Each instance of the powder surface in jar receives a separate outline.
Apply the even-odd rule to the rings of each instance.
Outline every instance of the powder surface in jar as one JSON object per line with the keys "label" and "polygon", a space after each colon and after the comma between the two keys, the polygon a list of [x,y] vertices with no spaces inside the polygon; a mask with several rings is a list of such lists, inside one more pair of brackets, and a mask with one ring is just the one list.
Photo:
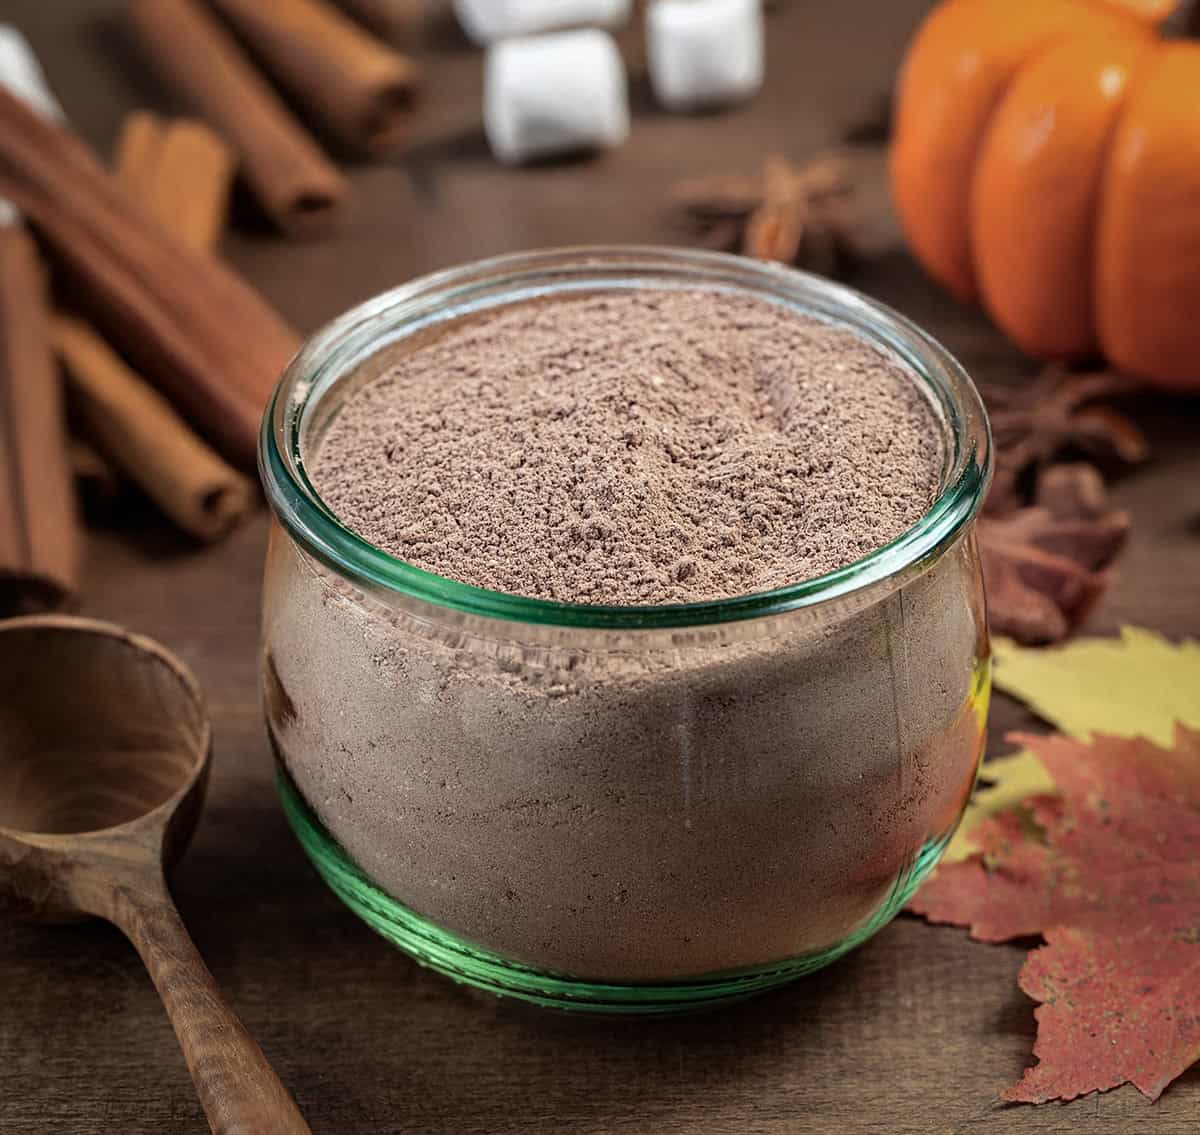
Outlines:
{"label": "powder surface in jar", "polygon": [[905,367],[852,332],[751,297],[713,292],[641,290],[514,305],[453,324],[423,343],[399,345],[380,375],[354,391],[328,429],[311,464],[312,483],[342,522],[378,547],[418,567],[483,588],[565,602],[624,605],[696,602],[774,589],[847,565],[892,540],[916,522],[936,496],[943,459],[940,424]]}

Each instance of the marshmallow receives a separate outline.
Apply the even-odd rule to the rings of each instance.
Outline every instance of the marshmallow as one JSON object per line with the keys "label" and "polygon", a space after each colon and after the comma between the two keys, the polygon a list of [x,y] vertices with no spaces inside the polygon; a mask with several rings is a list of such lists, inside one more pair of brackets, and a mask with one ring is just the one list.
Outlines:
{"label": "marshmallow", "polygon": [[455,0],[455,11],[462,26],[475,43],[486,44],[499,39],[579,26],[617,27],[627,22],[631,14],[632,0]]}
{"label": "marshmallow", "polygon": [[686,110],[730,104],[748,98],[761,87],[764,69],[764,36],[762,0],[653,0],[646,13],[647,55],[652,86],[659,101],[670,110]]}
{"label": "marshmallow", "polygon": [[513,164],[544,155],[615,146],[624,141],[630,129],[625,69],[614,39],[607,33],[591,28],[502,41],[489,48],[486,59],[484,93],[484,125],[491,148],[499,160]]}
{"label": "marshmallow", "polygon": [[36,56],[27,40],[12,24],[0,24],[0,83],[46,117],[61,120],[65,117],[61,106],[49,87],[44,73]]}
{"label": "marshmallow", "polygon": [[[0,23],[0,84],[35,109],[48,117],[61,120],[64,116],[61,106],[51,91],[39,62],[27,40],[14,26]],[[17,213],[11,202],[0,198],[0,224],[10,224],[16,221]]]}

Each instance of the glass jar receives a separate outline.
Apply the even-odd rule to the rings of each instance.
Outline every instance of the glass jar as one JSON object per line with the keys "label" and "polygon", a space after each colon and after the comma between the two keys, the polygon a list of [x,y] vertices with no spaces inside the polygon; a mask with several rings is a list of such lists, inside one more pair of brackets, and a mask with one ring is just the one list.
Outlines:
{"label": "glass jar", "polygon": [[[989,686],[989,649],[974,523],[990,476],[989,433],[977,391],[947,352],[901,316],[841,286],[794,271],[723,255],[661,249],[603,248],[516,255],[452,270],[408,284],[358,307],[316,335],[288,368],[266,417],[261,440],[261,471],[276,520],[267,561],[263,629],[264,698],[285,810],[304,848],[333,890],[370,925],[423,963],[470,985],[548,1005],[604,1011],[667,1012],[736,999],[821,967],[871,935],[898,911],[940,855],[966,805],[982,751]],[[380,371],[375,354],[439,323],[528,298],[640,288],[710,289],[754,296],[850,327],[900,360],[936,410],[946,454],[940,492],[922,519],[889,545],[840,570],[770,592],[684,606],[612,607],[559,604],[483,590],[424,572],[373,548],[339,523],[309,483],[304,462],[349,394]]]}

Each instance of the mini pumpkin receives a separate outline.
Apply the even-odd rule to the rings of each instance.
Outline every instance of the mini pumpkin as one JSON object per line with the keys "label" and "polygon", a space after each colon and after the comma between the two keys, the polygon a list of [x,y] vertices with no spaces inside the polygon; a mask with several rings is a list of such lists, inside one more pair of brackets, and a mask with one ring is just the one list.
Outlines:
{"label": "mini pumpkin", "polygon": [[925,20],[910,47],[899,80],[890,167],[893,195],[909,244],[930,273],[962,299],[980,299],[1000,327],[1025,351],[1041,359],[1072,360],[1104,354],[1117,368],[1169,389],[1200,391],[1200,41],[1163,37],[1160,25],[1174,5],[1166,0],[945,0]]}

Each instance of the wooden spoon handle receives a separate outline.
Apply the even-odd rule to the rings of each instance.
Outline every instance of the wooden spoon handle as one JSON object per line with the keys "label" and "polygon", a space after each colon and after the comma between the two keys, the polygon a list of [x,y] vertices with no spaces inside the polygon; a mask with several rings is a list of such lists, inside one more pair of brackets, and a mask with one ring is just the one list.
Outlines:
{"label": "wooden spoon handle", "polygon": [[128,936],[142,958],[172,1022],[211,1129],[217,1135],[312,1135],[294,1101],[254,1041],[227,1003],[195,947],[160,875],[147,886],[122,889],[107,915]]}

